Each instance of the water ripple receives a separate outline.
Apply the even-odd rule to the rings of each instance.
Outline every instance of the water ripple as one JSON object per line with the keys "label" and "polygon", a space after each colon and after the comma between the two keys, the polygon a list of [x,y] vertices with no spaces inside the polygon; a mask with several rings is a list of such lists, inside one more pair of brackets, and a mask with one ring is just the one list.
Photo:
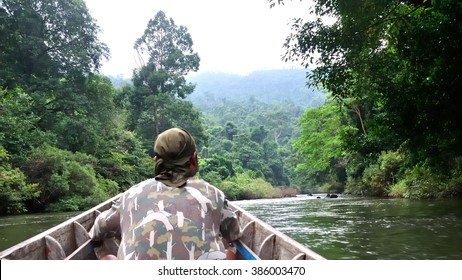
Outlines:
{"label": "water ripple", "polygon": [[307,196],[285,199],[274,199],[239,201],[234,202],[254,215],[329,259],[462,259],[462,224],[462,200],[436,201],[418,201],[399,199],[378,199],[347,197],[341,197],[337,199],[316,199]]}

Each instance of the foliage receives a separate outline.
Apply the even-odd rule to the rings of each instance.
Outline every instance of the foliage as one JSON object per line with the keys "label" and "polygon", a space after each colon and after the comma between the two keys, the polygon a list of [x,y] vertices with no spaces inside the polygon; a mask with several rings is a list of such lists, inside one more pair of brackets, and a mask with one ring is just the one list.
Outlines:
{"label": "foliage", "polygon": [[390,191],[391,186],[392,186],[399,181],[399,172],[403,169],[403,155],[398,152],[382,152],[375,163],[371,163],[365,168],[360,177],[351,177],[346,186],[345,192],[353,194],[357,194],[373,196],[386,196]]}
{"label": "foliage", "polygon": [[234,177],[236,174],[233,165],[232,161],[224,157],[217,154],[213,154],[212,156],[199,160],[199,176],[205,180],[213,184],[217,184],[221,181],[229,177]]}
{"label": "foliage", "polygon": [[303,188],[303,192],[314,192],[317,185],[320,191],[333,192],[341,192],[346,179],[344,172],[345,152],[343,149],[341,139],[342,132],[349,128],[341,124],[341,116],[335,102],[330,101],[321,107],[307,110],[299,119],[301,130],[301,136],[294,138],[293,149],[298,156],[298,163],[295,169],[295,174],[304,174],[297,177],[302,178],[305,184],[309,184],[312,186]]}
{"label": "foliage", "polygon": [[[200,153],[204,159],[204,169],[201,169],[201,176],[206,178],[210,172],[218,172],[222,179],[234,176],[233,174],[240,173],[246,170],[251,170],[270,183],[275,186],[280,185],[286,186],[290,185],[278,145],[272,138],[272,135],[265,134],[261,139],[256,136],[256,130],[247,124],[242,124],[243,130],[232,122],[227,122],[223,127],[217,126],[212,126],[205,132],[210,133],[208,145],[202,148]],[[266,131],[265,127],[259,126],[258,131]],[[215,179],[219,178],[215,175]]]}
{"label": "foliage", "polygon": [[40,196],[33,200],[28,202],[28,209],[31,211],[42,210],[83,210],[94,205],[95,202],[100,202],[118,193],[117,184],[110,180],[100,177],[95,171],[95,167],[97,159],[89,155],[78,152],[74,153],[56,148],[48,145],[44,145],[38,148],[34,148],[29,158],[25,163],[24,172],[30,182],[37,185]]}
{"label": "foliage", "polygon": [[[194,80],[202,83],[196,87],[197,90],[189,98],[202,112],[208,138],[207,145],[200,148],[200,154],[203,159],[212,158],[216,155],[225,158],[231,162],[235,173],[241,173],[245,170],[252,170],[274,186],[282,186],[286,188],[292,185],[294,162],[286,159],[291,155],[291,140],[300,134],[297,125],[297,119],[303,112],[304,108],[297,103],[290,103],[287,99],[299,100],[306,97],[310,100],[318,98],[318,93],[311,93],[306,89],[302,92],[305,82],[301,80],[295,84],[290,84],[284,80],[297,81],[300,74],[303,78],[305,71],[298,71],[288,70],[287,72],[281,71],[262,71],[255,76],[264,77],[271,80],[280,78],[288,93],[285,95],[280,85],[277,92],[267,87],[261,87],[258,92],[255,86],[242,87],[239,93],[235,92],[237,85],[241,82],[248,84],[247,77],[232,78],[219,74],[203,74]],[[204,175],[202,171],[201,176],[215,180],[221,177],[215,174]],[[271,95],[272,102],[268,103],[260,96]],[[213,86],[214,79],[218,79],[217,83],[224,81],[222,87]],[[279,99],[285,101],[277,102],[276,94],[280,94]],[[298,75],[293,79],[287,79],[291,75]],[[260,80],[258,84],[263,85],[264,81]],[[207,76],[210,80],[204,81]],[[256,80],[248,78],[253,82]]]}
{"label": "foliage", "polygon": [[272,198],[281,196],[280,190],[274,188],[267,182],[262,178],[258,178],[254,172],[249,171],[237,174],[235,177],[231,177],[223,181],[216,186],[221,189],[227,197],[228,199],[233,200],[247,199],[264,198]]}
{"label": "foliage", "polygon": [[51,120],[49,120],[49,128],[58,135],[58,142],[60,148],[72,151],[79,151],[92,154],[108,150],[107,139],[112,138],[117,124],[116,109],[113,100],[115,93],[114,89],[108,78],[98,75],[91,74],[85,79],[78,82],[65,80],[61,80],[56,97],[49,101],[48,109],[56,112]]}
{"label": "foliage", "polygon": [[344,154],[341,149],[340,134],[341,127],[340,116],[334,103],[330,102],[319,108],[315,108],[305,111],[303,115],[300,118],[301,136],[295,139],[294,148],[304,156],[304,163],[299,168],[302,172],[305,168],[316,170],[323,170],[329,167],[331,159],[341,159]]}
{"label": "foliage", "polygon": [[405,190],[404,197],[421,199],[428,198],[436,198],[441,196],[445,186],[444,180],[440,174],[436,174],[427,166],[420,164],[409,170],[408,169],[402,180],[401,184],[405,185]]}
{"label": "foliage", "polygon": [[[462,11],[461,2],[452,0],[412,2],[408,1],[392,1],[370,0],[349,6],[348,1],[320,1],[315,2],[313,13],[319,17],[315,20],[304,23],[300,20],[293,22],[294,33],[286,39],[287,59],[301,59],[305,64],[315,58],[313,53],[318,52],[320,56],[316,60],[319,65],[312,73],[312,83],[322,85],[338,99],[354,98],[358,101],[357,106],[368,127],[360,133],[370,141],[380,141],[373,152],[380,153],[381,149],[395,149],[405,142],[416,161],[428,159],[435,163],[445,159],[451,152],[459,156],[462,139],[460,134],[461,128],[457,120],[461,118],[459,108],[462,101],[455,89],[460,87],[461,79],[456,73],[460,72],[460,59],[456,50],[460,44],[461,32],[460,23],[456,20]],[[330,16],[334,22],[323,21],[323,16]],[[376,132],[372,134],[366,133],[368,129]]]}
{"label": "foliage", "polygon": [[52,133],[43,131],[38,128],[40,118],[33,108],[34,100],[19,88],[13,90],[4,90],[0,89],[0,144],[12,157],[12,162],[17,162],[26,156],[30,149],[43,143],[53,143],[56,136]]}
{"label": "foliage", "polygon": [[402,196],[406,198],[419,199],[439,198],[448,197],[460,197],[462,193],[462,169],[461,158],[458,158],[455,162],[451,172],[447,174],[441,173],[439,169],[435,169],[424,163],[417,165],[412,168],[407,169],[403,175],[403,177],[396,185],[392,187],[391,193],[402,193]]}
{"label": "foliage", "polygon": [[2,178],[0,181],[0,215],[9,214],[17,214],[26,212],[26,208],[25,201],[36,197],[40,194],[36,187],[37,185],[27,183],[26,178],[22,171],[17,168],[13,168],[9,162],[10,157],[6,150],[0,145],[0,178]]}
{"label": "foliage", "polygon": [[[177,25],[161,11],[150,20],[144,33],[133,45],[140,55],[140,68],[135,70],[131,83],[117,79],[117,90],[110,79],[97,74],[101,61],[109,56],[108,48],[97,39],[98,27],[81,0],[0,0],[0,206],[0,214],[43,211],[83,210],[153,175],[152,145],[157,133],[178,125],[191,131],[197,142],[200,166],[198,175],[222,189],[230,199],[267,198],[321,191],[361,194],[415,198],[453,197],[462,195],[462,112],[460,54],[462,4],[455,0],[428,1],[368,0],[362,1],[316,0],[312,10],[313,20],[305,22],[300,19],[293,21],[293,32],[286,40],[286,59],[300,60],[303,66],[318,64],[314,70],[262,71],[245,76],[207,74],[185,77],[199,69],[200,56],[192,50],[192,39],[186,27]],[[324,105],[327,92],[331,98]]]}
{"label": "foliage", "polygon": [[[388,178],[377,162],[383,152],[401,149],[406,155],[406,164],[400,168],[403,174],[407,167],[409,183],[403,183],[396,194],[403,190],[421,198],[426,194],[440,197],[449,187],[436,184],[427,188],[424,183],[430,180],[416,181],[412,179],[415,174],[420,174],[419,167],[424,166],[436,174],[441,173],[444,178],[434,177],[447,182],[453,180],[444,173],[455,166],[451,163],[462,154],[461,111],[462,100],[459,91],[461,87],[461,57],[458,53],[461,43],[461,23],[462,3],[454,0],[430,1],[395,1],[369,0],[357,2],[338,0],[331,1],[316,0],[311,11],[312,20],[295,19],[292,26],[292,34],[287,37],[285,60],[299,60],[305,66],[318,65],[309,75],[311,85],[327,89],[342,109],[342,126],[348,128],[342,132],[340,140],[348,159],[346,165],[361,163],[348,169],[355,170],[348,179],[349,189],[357,192],[381,195],[387,195]],[[422,188],[412,186],[413,182],[423,183]],[[276,6],[276,1],[269,0],[272,6]]]}
{"label": "foliage", "polygon": [[141,141],[133,132],[123,130],[118,132],[108,152],[100,156],[96,170],[100,174],[105,178],[110,179],[116,182],[120,191],[124,191],[133,185],[150,177],[152,177],[153,171],[153,161],[145,149],[143,149]]}
{"label": "foliage", "polygon": [[[172,18],[168,19],[163,11],[159,11],[149,22],[143,36],[137,39],[134,46],[140,56],[142,67],[133,72],[133,83],[134,87],[133,94],[129,97],[131,102],[130,115],[130,128],[135,129],[141,135],[146,132],[151,136],[148,141],[152,141],[152,135],[156,136],[162,131],[170,127],[172,120],[165,112],[166,108],[177,98],[182,99],[194,91],[194,86],[186,81],[185,74],[198,70],[200,58],[192,49],[193,41],[185,26],[177,26]],[[190,115],[192,120],[197,119],[197,116]],[[185,123],[178,123],[179,126],[185,126]],[[200,129],[197,134],[201,134]],[[192,114],[196,113],[192,110]]]}
{"label": "foliage", "polygon": [[99,29],[87,9],[83,0],[75,0],[71,1],[65,0],[1,0],[0,5],[0,32],[2,39],[0,43],[1,52],[0,67],[0,84],[10,88],[20,85],[27,85],[31,82],[37,82],[42,83],[51,78],[61,77],[65,75],[87,74],[100,68],[102,59],[110,56],[106,45],[98,41],[97,36]]}

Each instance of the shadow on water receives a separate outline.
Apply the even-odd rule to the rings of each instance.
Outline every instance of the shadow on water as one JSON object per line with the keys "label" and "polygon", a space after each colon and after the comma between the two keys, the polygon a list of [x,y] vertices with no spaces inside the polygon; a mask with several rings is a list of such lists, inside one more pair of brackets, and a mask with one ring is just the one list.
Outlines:
{"label": "shadow on water", "polygon": [[295,198],[239,201],[234,202],[254,215],[325,257],[329,259],[358,259],[362,260],[375,259],[391,260],[432,259],[462,259],[462,204],[462,200],[427,200],[421,201],[401,199],[378,199],[341,196],[335,199],[319,198],[307,196],[300,196]]}

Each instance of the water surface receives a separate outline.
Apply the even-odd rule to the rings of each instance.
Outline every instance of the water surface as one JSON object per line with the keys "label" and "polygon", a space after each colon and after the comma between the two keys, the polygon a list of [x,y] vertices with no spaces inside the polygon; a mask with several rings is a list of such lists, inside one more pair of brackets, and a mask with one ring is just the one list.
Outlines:
{"label": "water surface", "polygon": [[42,232],[80,213],[81,212],[66,212],[64,213],[50,213],[32,214],[9,216],[4,216],[0,217],[0,252],[16,244]]}
{"label": "water surface", "polygon": [[324,198],[318,199],[314,196],[301,196],[294,198],[240,201],[234,202],[254,215],[325,257],[329,259],[394,260],[419,260],[428,259],[435,260],[462,259],[462,200],[427,200],[383,199],[348,197],[341,196],[334,199]]}
{"label": "water surface", "polygon": [[[299,196],[292,198],[237,201],[233,202],[274,227],[328,259],[387,260],[449,260],[453,259],[462,260],[462,200],[419,200],[362,198],[343,196],[336,198],[322,198],[318,199],[314,196]],[[0,252],[14,245],[78,214],[78,212],[69,212],[0,217]]]}

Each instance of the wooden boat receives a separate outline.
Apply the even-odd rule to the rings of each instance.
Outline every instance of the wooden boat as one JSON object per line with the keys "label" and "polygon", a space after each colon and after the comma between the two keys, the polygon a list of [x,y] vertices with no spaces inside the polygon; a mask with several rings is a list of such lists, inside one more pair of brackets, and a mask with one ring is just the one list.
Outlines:
{"label": "wooden boat", "polygon": [[[107,239],[103,242],[97,243],[91,240],[88,233],[96,218],[101,212],[110,208],[112,204],[121,194],[120,194],[58,225],[5,250],[0,253],[0,259],[23,260],[96,260],[105,254],[117,254],[118,239],[114,237]],[[261,260],[323,260],[323,257],[260,220],[234,204],[229,204],[240,218],[243,233],[241,239],[234,242],[236,249],[236,259]]]}

